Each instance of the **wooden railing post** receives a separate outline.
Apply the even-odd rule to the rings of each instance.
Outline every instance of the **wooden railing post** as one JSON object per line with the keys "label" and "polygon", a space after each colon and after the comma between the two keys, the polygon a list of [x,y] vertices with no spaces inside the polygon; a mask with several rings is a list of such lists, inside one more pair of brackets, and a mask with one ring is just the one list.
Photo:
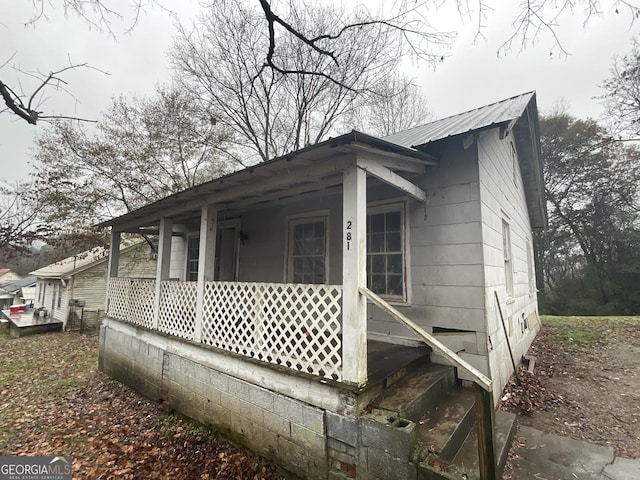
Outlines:
{"label": "wooden railing post", "polygon": [[494,430],[494,413],[493,396],[492,392],[486,390],[476,383],[474,383],[474,387],[476,403],[476,417],[478,452],[480,480],[498,480],[497,471]]}
{"label": "wooden railing post", "polygon": [[193,340],[200,343],[202,339],[202,330],[204,310],[204,304],[205,284],[214,280],[216,243],[217,231],[217,209],[215,205],[204,205],[201,210],[198,269],[197,282],[196,314]]}
{"label": "wooden railing post", "polygon": [[366,300],[360,292],[360,287],[366,286],[366,173],[358,167],[355,163],[345,170],[343,176],[343,264],[342,329],[343,333],[342,346],[343,378],[347,382],[359,385],[365,384],[367,380],[367,333]]}
{"label": "wooden railing post", "polygon": [[172,232],[173,224],[172,219],[162,217],[160,223],[160,227],[156,279],[154,306],[154,316],[152,326],[153,330],[157,330],[159,325],[160,311],[161,293],[162,281],[169,278],[171,253]]}

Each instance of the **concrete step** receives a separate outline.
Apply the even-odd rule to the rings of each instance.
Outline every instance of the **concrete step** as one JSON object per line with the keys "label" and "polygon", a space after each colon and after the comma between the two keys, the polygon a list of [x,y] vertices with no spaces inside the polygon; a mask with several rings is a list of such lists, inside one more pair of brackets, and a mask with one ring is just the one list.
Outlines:
{"label": "concrete step", "polygon": [[[496,450],[496,454],[498,465],[498,472],[502,472],[507,459],[508,453],[514,437],[516,429],[516,416],[512,413],[496,410],[494,417]],[[477,431],[474,427],[470,432],[458,453],[453,459],[453,463],[459,466],[477,471],[478,464]]]}
{"label": "concrete step", "polygon": [[451,463],[475,423],[475,401],[473,389],[458,386],[453,388],[439,403],[435,405],[422,416],[417,423],[418,441],[420,446],[425,449],[425,453],[437,454],[444,461]]}
{"label": "concrete step", "polygon": [[[450,463],[434,455],[424,460],[420,465],[418,473],[418,480],[479,480],[477,438],[477,432],[474,421],[474,426],[469,432],[460,449]],[[498,466],[498,479],[502,475],[510,447],[514,437],[516,428],[516,415],[507,412],[495,411],[495,432]]]}
{"label": "concrete step", "polygon": [[358,394],[357,406],[359,411],[370,407],[370,403],[397,383],[430,363],[429,357],[431,350],[428,346],[418,347],[405,347],[369,341],[368,346],[368,383]]}
{"label": "concrete step", "polygon": [[420,367],[420,368],[396,382],[393,387],[387,390],[381,395],[369,403],[370,410],[374,413],[407,419],[416,422],[428,411],[440,403],[447,393],[455,383],[454,367],[438,365],[429,363]]}

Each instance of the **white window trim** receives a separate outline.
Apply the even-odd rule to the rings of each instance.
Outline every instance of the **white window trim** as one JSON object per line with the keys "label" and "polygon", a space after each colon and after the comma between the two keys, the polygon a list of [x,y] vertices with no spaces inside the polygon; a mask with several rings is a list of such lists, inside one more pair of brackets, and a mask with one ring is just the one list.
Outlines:
{"label": "white window trim", "polygon": [[[234,219],[221,221],[217,222],[217,229],[216,236],[221,230],[228,229],[232,229],[232,228],[236,230],[236,236],[234,248],[235,259],[234,272],[234,281],[238,281],[239,277],[239,273],[240,249],[242,244],[240,239],[241,225],[241,218],[236,218]],[[216,263],[220,260],[216,257]],[[216,244],[216,252],[218,247]]]}
{"label": "white window trim", "polygon": [[[189,279],[189,245],[191,240],[200,238],[199,232],[194,231],[187,234],[185,238],[185,253],[184,280],[185,282],[194,281]],[[198,267],[199,269],[199,264]]]}
{"label": "white window trim", "polygon": [[293,264],[292,257],[292,245],[293,225],[303,223],[307,223],[319,221],[324,221],[325,243],[325,250],[324,254],[325,272],[323,284],[328,284],[330,276],[329,266],[330,262],[330,254],[329,243],[330,233],[329,210],[320,210],[299,214],[289,215],[285,217],[286,225],[285,231],[284,276],[284,283],[292,283],[293,274],[292,269]]}
{"label": "white window trim", "polygon": [[[200,238],[200,231],[191,231],[186,234],[185,241],[184,270],[184,277],[185,281],[188,281],[189,252],[189,242],[193,239]],[[234,228],[239,235],[241,228],[241,218],[233,218],[235,219],[221,221],[217,222],[217,227],[216,236],[221,231],[219,230]],[[238,234],[235,241],[235,252],[234,281],[238,281],[240,249],[241,245],[240,239]]]}
{"label": "white window trim", "polygon": [[505,275],[505,287],[508,303],[514,301],[514,272],[512,248],[511,231],[509,220],[503,217],[502,220],[502,228],[503,260],[504,267],[503,268]]}
{"label": "white window trim", "polygon": [[534,249],[532,239],[529,238],[525,238],[526,243],[527,257],[528,280],[529,282],[529,296],[532,297],[537,291],[536,287],[535,268]]}
{"label": "white window trim", "polygon": [[[399,210],[401,214],[402,243],[403,251],[403,296],[391,295],[381,295],[379,296],[393,305],[403,305],[410,304],[412,296],[411,297],[410,252],[410,228],[408,210],[408,203],[405,197],[402,199],[393,199],[381,200],[368,203],[366,215],[390,212]],[[369,247],[367,244],[367,251]]]}
{"label": "white window trim", "polygon": [[519,184],[519,169],[517,149],[513,138],[510,138],[510,146],[512,165],[512,172],[513,182],[517,190]]}

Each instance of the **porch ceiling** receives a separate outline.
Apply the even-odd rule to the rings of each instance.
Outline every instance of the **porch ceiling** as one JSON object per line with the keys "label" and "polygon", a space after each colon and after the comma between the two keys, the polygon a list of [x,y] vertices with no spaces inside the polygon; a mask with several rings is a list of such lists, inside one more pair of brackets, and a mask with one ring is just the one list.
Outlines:
{"label": "porch ceiling", "polygon": [[206,204],[216,204],[219,214],[230,216],[246,208],[276,204],[300,195],[324,195],[341,192],[344,167],[352,163],[359,151],[369,156],[375,155],[387,161],[390,169],[410,173],[417,173],[425,170],[426,166],[438,164],[433,157],[410,148],[400,146],[354,131],[348,134],[306,148],[285,156],[253,166],[175,194],[124,215],[99,223],[98,227],[112,226],[115,230],[138,232],[145,227],[158,226],[161,217],[170,217],[177,221],[199,218],[201,207]]}

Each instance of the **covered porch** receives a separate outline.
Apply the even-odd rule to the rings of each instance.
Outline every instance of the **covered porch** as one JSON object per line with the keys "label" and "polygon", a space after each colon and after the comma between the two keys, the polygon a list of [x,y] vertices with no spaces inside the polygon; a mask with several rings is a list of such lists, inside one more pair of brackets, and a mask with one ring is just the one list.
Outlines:
{"label": "covered porch", "polygon": [[[372,308],[360,290],[367,285],[367,204],[369,199],[386,197],[408,202],[426,202],[426,194],[411,180],[426,173],[437,162],[429,155],[355,132],[295,153],[295,157],[277,159],[194,188],[102,224],[113,228],[109,264],[109,289],[106,311],[108,317],[186,340],[327,380],[363,387],[368,382],[367,311]],[[248,213],[304,201],[315,205],[328,199],[333,197],[341,218],[333,215],[331,235],[333,244],[341,243],[341,252],[334,247],[319,278],[313,266],[298,277],[284,274],[283,282],[242,280],[257,277],[238,271],[237,264],[243,259],[245,230],[251,230]],[[119,246],[124,232],[158,235],[158,264],[156,279],[118,278]],[[198,254],[182,279],[174,274],[176,236],[181,238]],[[268,268],[272,270],[265,278],[273,278],[273,271],[283,272],[287,266],[256,258],[252,266],[255,271]],[[233,225],[231,236],[221,236],[220,225]],[[408,284],[406,269],[395,275]],[[282,231],[283,245],[291,239]],[[228,238],[238,238],[236,247]],[[252,234],[248,241],[259,242]]]}
{"label": "covered porch", "polygon": [[[432,336],[429,327],[412,322],[411,277],[408,258],[410,215],[426,214],[427,193],[420,187],[436,160],[427,154],[355,132],[181,192],[100,225],[112,227],[106,317],[101,330],[100,369],[155,399],[166,401],[178,410],[204,422],[213,422],[225,432],[266,454],[275,455],[293,470],[325,478],[327,471],[378,471],[359,450],[359,439],[366,434],[374,457],[388,455],[388,438],[398,438],[398,456],[409,459],[417,438],[414,414],[426,412],[425,402],[438,402],[455,377],[454,367],[461,369],[477,383],[481,459],[493,467],[492,381]],[[120,245],[124,232],[158,236],[157,271],[154,279],[123,278],[118,275]],[[401,327],[396,332],[372,331],[369,320],[375,315],[384,315]],[[441,376],[430,371],[428,356],[432,351],[449,364]],[[412,408],[397,407],[402,384],[409,384]],[[435,377],[436,396],[426,400],[420,384]],[[415,469],[408,460],[401,461],[404,468]],[[480,478],[494,478],[490,472]]]}

